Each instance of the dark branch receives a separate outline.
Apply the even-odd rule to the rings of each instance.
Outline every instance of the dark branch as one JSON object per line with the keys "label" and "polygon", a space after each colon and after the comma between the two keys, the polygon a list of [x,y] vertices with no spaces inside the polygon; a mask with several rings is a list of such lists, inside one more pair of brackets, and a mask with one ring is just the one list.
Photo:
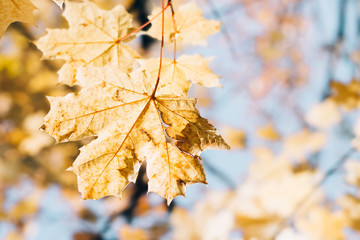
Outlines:
{"label": "dark branch", "polygon": [[231,189],[236,189],[236,183],[225,174],[213,166],[207,161],[203,159],[203,165],[211,172],[222,181]]}

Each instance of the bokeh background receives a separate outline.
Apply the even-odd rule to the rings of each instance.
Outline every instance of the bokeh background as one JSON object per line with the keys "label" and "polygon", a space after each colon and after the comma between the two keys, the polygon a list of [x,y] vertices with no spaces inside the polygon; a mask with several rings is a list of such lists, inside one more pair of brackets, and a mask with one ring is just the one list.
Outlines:
{"label": "bokeh background", "polygon": [[[191,96],[197,97],[201,114],[212,122],[232,147],[231,151],[205,151],[202,155],[209,185],[196,184],[188,187],[186,198],[177,197],[168,208],[164,199],[153,193],[147,194],[146,172],[142,169],[136,184],[129,184],[121,200],[111,196],[97,201],[83,200],[77,190],[75,174],[67,171],[79,152],[79,148],[90,140],[55,145],[53,138],[39,130],[50,107],[45,96],[61,96],[79,89],[57,84],[57,72],[64,62],[41,60],[41,53],[32,42],[45,34],[45,28],[67,28],[67,23],[61,15],[62,9],[50,0],[34,0],[36,26],[16,22],[11,25],[0,41],[0,239],[60,239],[92,240],[99,239],[168,239],[305,240],[325,240],[360,239],[360,181],[359,142],[360,126],[357,122],[360,97],[359,65],[360,61],[360,0],[199,0],[195,2],[203,9],[204,17],[222,21],[221,32],[210,37],[206,47],[185,47],[179,53],[214,56],[210,66],[216,74],[221,75],[223,88],[207,89],[197,86],[192,87]],[[92,0],[107,10],[122,3],[134,17],[135,26],[145,23],[154,5],[160,6],[161,1],[131,0]],[[144,35],[132,44],[145,57],[159,57],[159,42]],[[165,46],[165,55],[172,57],[172,46]],[[173,0],[175,8],[189,1]]]}

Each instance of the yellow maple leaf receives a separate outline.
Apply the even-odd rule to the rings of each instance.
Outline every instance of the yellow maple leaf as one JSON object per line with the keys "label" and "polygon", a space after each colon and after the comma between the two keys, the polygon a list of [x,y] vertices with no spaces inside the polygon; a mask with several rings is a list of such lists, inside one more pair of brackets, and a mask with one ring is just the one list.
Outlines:
{"label": "yellow maple leaf", "polygon": [[333,100],[338,104],[344,107],[345,109],[350,110],[354,109],[358,107],[359,107],[360,97],[360,84],[359,80],[353,79],[350,83],[346,84],[339,82],[334,82],[336,81],[331,82],[331,88],[332,92],[330,98],[331,99]]}
{"label": "yellow maple leaf", "polygon": [[135,182],[140,167],[143,161],[147,160],[147,175],[149,179],[149,191],[158,193],[170,202],[175,196],[184,195],[186,185],[198,182],[207,183],[199,154],[205,149],[228,149],[229,147],[208,121],[200,116],[195,106],[197,100],[173,95],[168,86],[173,83],[161,78],[160,83],[156,89],[156,80],[147,77],[141,69],[132,73],[130,76],[122,73],[108,65],[102,68],[87,67],[79,69],[77,79],[83,89],[77,94],[70,94],[64,97],[49,98],[51,105],[51,109],[45,120],[44,129],[59,141],[75,140],[92,135],[98,135],[97,139],[81,148],[81,152],[71,168],[78,176],[79,189],[84,199],[97,199],[107,195],[121,196],[121,192],[130,181]]}
{"label": "yellow maple leaf", "polygon": [[26,216],[30,216],[33,215],[39,210],[40,200],[43,196],[44,192],[42,189],[35,189],[34,192],[33,192],[22,199],[14,206],[13,206],[7,214],[8,220],[17,221],[18,221]]}
{"label": "yellow maple leaf", "polygon": [[308,213],[306,217],[298,219],[295,224],[298,229],[308,235],[310,239],[317,240],[341,240],[346,238],[343,232],[343,228],[345,227],[346,220],[343,212],[338,211],[332,212],[325,208],[326,207],[316,206],[308,211]]}
{"label": "yellow maple leaf", "polygon": [[343,196],[339,199],[337,201],[342,208],[345,216],[346,218],[347,225],[354,229],[358,231],[360,230],[360,199],[357,197],[348,194],[348,195]]}
{"label": "yellow maple leaf", "polygon": [[360,162],[355,160],[351,160],[349,159],[345,164],[345,168],[347,172],[346,179],[347,183],[359,187],[360,185]]}
{"label": "yellow maple leaf", "polygon": [[[276,156],[270,149],[264,148],[255,148],[254,152],[256,159],[251,163],[248,177],[237,190],[231,205],[236,215],[236,222],[239,228],[243,229],[244,239],[273,239],[273,235],[282,219],[289,216],[300,200],[309,193],[320,176],[319,173],[309,168],[299,171],[285,158],[281,156]],[[304,209],[319,203],[322,199],[322,194],[318,192],[304,207]]]}
{"label": "yellow maple leaf", "polygon": [[228,128],[225,128],[225,133],[224,137],[231,147],[231,148],[244,149],[246,146],[246,142],[247,140],[245,131],[240,129],[230,127],[226,127]]}
{"label": "yellow maple leaf", "polygon": [[269,123],[257,129],[257,134],[260,138],[271,141],[276,141],[280,139],[281,137],[274,127],[275,126],[271,123]]}
{"label": "yellow maple leaf", "polygon": [[320,150],[326,143],[327,139],[325,134],[321,132],[312,132],[308,129],[304,129],[299,132],[289,136],[285,138],[284,143],[283,156],[294,160],[298,162],[305,160],[308,155],[316,152]]}
{"label": "yellow maple leaf", "polygon": [[120,239],[126,240],[130,240],[134,239],[139,240],[146,240],[150,239],[149,234],[144,230],[140,228],[132,228],[131,226],[125,225],[123,226],[122,226],[119,232],[119,235]]}
{"label": "yellow maple leaf", "polygon": [[258,37],[256,42],[257,50],[260,56],[264,58],[264,60],[269,61],[273,61],[277,59],[282,58],[286,52],[284,44],[285,37],[283,33],[282,32],[278,30],[268,32],[265,36]]}
{"label": "yellow maple leaf", "polygon": [[318,128],[327,128],[332,126],[340,122],[341,120],[341,114],[335,102],[336,101],[330,100],[332,99],[328,99],[323,102],[312,106],[306,116],[306,121],[311,125]]}
{"label": "yellow maple leaf", "polygon": [[[200,55],[195,55],[191,56],[187,55],[183,55],[176,60],[176,61],[166,58],[162,60],[161,76],[163,80],[162,83],[172,83],[167,86],[164,85],[160,90],[172,94],[179,96],[186,96],[188,91],[191,84],[190,81],[206,87],[221,87],[218,79],[221,78],[215,74],[209,69],[208,65],[211,60]],[[156,80],[158,74],[159,64],[159,58],[154,58],[152,59],[146,59],[137,60],[141,63],[140,69],[145,70],[151,79]]]}
{"label": "yellow maple leaf", "polygon": [[175,240],[190,239],[230,239],[230,234],[234,227],[234,213],[227,207],[228,203],[233,197],[233,192],[221,191],[210,192],[204,196],[204,200],[197,203],[194,207],[193,214],[189,214],[189,212],[184,209],[177,207],[174,210],[171,215],[170,221],[174,230],[173,239]]}
{"label": "yellow maple leaf", "polygon": [[66,8],[63,14],[69,24],[69,29],[47,29],[48,33],[36,42],[37,47],[43,52],[44,58],[51,59],[64,59],[68,62],[64,66],[66,74],[60,76],[60,81],[67,84],[74,84],[74,79],[70,77],[75,75],[70,73],[76,71],[77,66],[103,66],[108,63],[124,71],[128,71],[132,69],[134,58],[138,57],[137,53],[129,47],[122,43],[132,38],[124,39],[132,30],[132,17],[122,6],[118,6],[109,11],[103,10],[99,8],[93,3],[86,1],[82,3],[74,2],[66,2]]}
{"label": "yellow maple leaf", "polygon": [[[176,12],[176,30],[172,20],[172,16],[170,11],[165,11],[164,32],[164,38],[165,42],[170,43],[176,39],[177,43],[181,43],[197,45],[206,45],[206,38],[210,35],[215,33],[219,31],[220,27],[220,22],[213,20],[207,20],[202,17],[202,11],[194,2],[190,2],[181,6]],[[161,40],[162,34],[162,18],[157,18],[152,21],[152,27],[146,32],[151,36],[157,39]],[[155,7],[152,13],[149,17],[149,19],[153,18],[162,9]]]}
{"label": "yellow maple leaf", "polygon": [[12,22],[19,21],[34,24],[33,16],[32,12],[37,8],[28,0],[1,0],[0,3],[0,39],[5,32],[7,28]]}

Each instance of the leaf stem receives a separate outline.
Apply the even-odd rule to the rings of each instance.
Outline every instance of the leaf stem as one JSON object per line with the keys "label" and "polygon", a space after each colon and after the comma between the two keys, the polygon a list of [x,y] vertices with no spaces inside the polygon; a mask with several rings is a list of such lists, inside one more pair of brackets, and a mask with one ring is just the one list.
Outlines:
{"label": "leaf stem", "polygon": [[162,0],[162,8],[163,10],[161,11],[162,15],[162,32],[161,43],[160,54],[160,58],[159,69],[157,78],[155,86],[153,91],[151,95],[151,99],[155,99],[155,95],[160,79],[161,72],[162,66],[163,53],[164,43],[164,28],[165,16],[164,11],[170,6],[171,2],[172,1],[168,1],[167,5],[165,5],[165,0]]}
{"label": "leaf stem", "polygon": [[162,11],[161,11],[154,16],[148,21],[136,29],[132,31],[123,37],[118,40],[119,42],[123,41],[129,37],[133,34],[141,30],[149,24],[156,18],[161,14],[165,13],[164,12],[170,5],[168,4],[167,6],[163,7]]}

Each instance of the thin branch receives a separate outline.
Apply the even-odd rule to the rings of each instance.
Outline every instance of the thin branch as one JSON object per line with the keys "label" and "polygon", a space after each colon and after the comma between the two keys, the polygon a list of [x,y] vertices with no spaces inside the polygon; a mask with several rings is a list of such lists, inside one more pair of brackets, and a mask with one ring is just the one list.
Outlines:
{"label": "thin branch", "polygon": [[224,182],[229,188],[233,190],[236,189],[236,183],[227,175],[221,171],[219,170],[207,161],[203,159],[203,165],[211,172],[220,180]]}
{"label": "thin branch", "polygon": [[233,58],[234,59],[236,60],[237,58],[236,50],[235,48],[235,44],[230,34],[230,32],[224,23],[223,18],[222,20],[222,15],[218,10],[212,1],[213,0],[206,0],[211,9],[213,15],[217,18],[223,23],[222,26],[221,31],[229,47],[229,51]]}
{"label": "thin branch", "polygon": [[336,40],[333,44],[327,45],[324,46],[324,49],[328,52],[329,56],[327,65],[328,73],[326,84],[323,86],[325,87],[322,93],[321,94],[321,100],[325,100],[330,94],[331,93],[331,89],[330,84],[334,77],[334,71],[336,63],[339,57],[339,55],[342,50],[343,41],[345,32],[346,16],[346,7],[349,1],[345,0],[341,0],[340,4],[339,13],[339,24],[337,32]]}
{"label": "thin branch", "polygon": [[177,27],[175,13],[173,5],[171,0],[169,2],[169,3],[171,10],[172,16],[172,20],[174,28],[174,43],[173,58],[174,63],[176,60],[176,51],[177,47],[176,43],[177,31]]}
{"label": "thin branch", "polygon": [[162,11],[157,14],[152,18],[148,21],[136,29],[132,31],[125,36],[121,38],[118,40],[119,42],[123,41],[129,37],[133,34],[141,30],[149,24],[156,18],[161,14],[164,15],[164,11],[169,7],[169,3],[167,6],[163,7]]}

